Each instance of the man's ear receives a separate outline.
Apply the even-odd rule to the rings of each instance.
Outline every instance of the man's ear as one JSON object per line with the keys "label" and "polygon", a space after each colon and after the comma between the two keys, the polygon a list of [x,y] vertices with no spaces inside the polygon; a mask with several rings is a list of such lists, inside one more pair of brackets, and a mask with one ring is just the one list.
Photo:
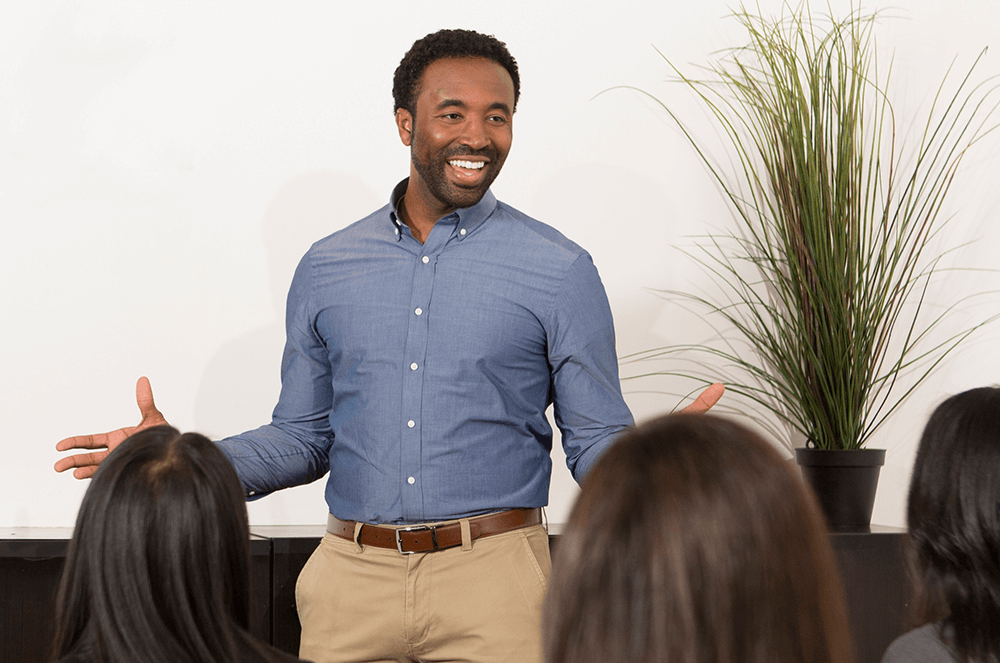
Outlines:
{"label": "man's ear", "polygon": [[401,141],[407,147],[411,146],[413,126],[413,118],[411,112],[403,108],[396,110],[395,120]]}

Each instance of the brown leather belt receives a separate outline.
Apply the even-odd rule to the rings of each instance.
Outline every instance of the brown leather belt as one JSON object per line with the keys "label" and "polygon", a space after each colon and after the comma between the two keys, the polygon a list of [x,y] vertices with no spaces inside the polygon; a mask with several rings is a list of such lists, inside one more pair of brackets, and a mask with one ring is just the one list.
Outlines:
{"label": "brown leather belt", "polygon": [[[357,541],[362,545],[397,550],[402,554],[437,551],[462,545],[461,523],[457,521],[449,521],[435,525],[416,525],[397,527],[363,524]],[[470,533],[473,540],[542,523],[541,509],[515,509],[469,518]],[[355,521],[344,521],[329,515],[327,532],[353,542],[356,525]]]}

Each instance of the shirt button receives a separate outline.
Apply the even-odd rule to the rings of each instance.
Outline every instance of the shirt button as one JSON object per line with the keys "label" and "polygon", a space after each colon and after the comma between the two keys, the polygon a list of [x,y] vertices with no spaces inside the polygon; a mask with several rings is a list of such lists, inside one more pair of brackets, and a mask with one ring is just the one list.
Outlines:
{"label": "shirt button", "polygon": [[256,493],[256,491],[249,491],[248,494],[248,496],[254,496]]}
{"label": "shirt button", "polygon": [[428,256],[424,256],[423,258],[422,256],[422,261],[425,265],[426,264],[429,262],[429,258]]}
{"label": "shirt button", "polygon": [[413,428],[415,426],[415,422],[413,420],[409,420],[407,423],[407,425],[409,428]]}
{"label": "shirt button", "polygon": [[415,362],[410,364],[410,369],[414,371],[416,371],[418,368],[418,364]]}
{"label": "shirt button", "polygon": [[412,477],[408,477],[407,482],[411,485],[415,483],[415,478],[411,476]]}
{"label": "shirt button", "polygon": [[396,228],[394,232],[395,232],[396,235],[399,235],[400,233],[400,232],[399,228]]}
{"label": "shirt button", "polygon": [[423,309],[418,307],[418,308],[415,309],[414,313],[418,316],[422,315],[423,311],[421,310]]}
{"label": "shirt button", "polygon": [[466,228],[465,230],[464,228],[459,231],[462,236],[466,235]]}

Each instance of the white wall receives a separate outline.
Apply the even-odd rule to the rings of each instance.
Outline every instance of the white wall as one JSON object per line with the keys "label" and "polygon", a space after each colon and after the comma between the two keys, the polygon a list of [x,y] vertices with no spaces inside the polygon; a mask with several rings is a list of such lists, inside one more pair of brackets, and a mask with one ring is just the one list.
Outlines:
{"label": "white wall", "polygon": [[[6,478],[0,484],[0,526],[71,526],[86,483],[52,472],[55,442],[68,435],[105,430],[137,421],[132,388],[138,375],[149,375],[160,407],[174,425],[219,437],[266,422],[278,391],[283,297],[296,261],[309,244],[383,204],[392,186],[407,173],[408,155],[392,126],[391,75],[412,41],[440,27],[471,27],[505,39],[520,64],[523,80],[513,151],[494,189],[500,198],[562,230],[591,251],[606,284],[617,321],[620,355],[668,343],[699,341],[674,308],[648,290],[698,284],[698,270],[673,247],[729,217],[705,173],[671,125],[637,94],[619,91],[592,98],[607,87],[631,83],[672,101],[695,125],[708,131],[679,88],[663,83],[669,73],[652,46],[679,63],[704,63],[713,50],[735,44],[738,36],[723,0],[692,2],[537,2],[442,4],[162,0],[155,2],[33,0],[0,6],[0,405]],[[897,111],[910,118],[953,57],[966,67],[983,46],[997,46],[998,4],[993,0],[904,0],[878,30],[881,45],[896,52]],[[873,520],[899,526],[916,438],[929,410],[947,394],[994,381],[1000,327],[994,325],[944,367],[880,433],[872,445],[889,447]],[[981,239],[958,256],[958,263],[993,266],[991,249],[999,239],[997,138],[968,159],[949,209],[955,216],[948,240]],[[250,505],[255,524],[322,523],[325,511],[320,481]],[[676,398],[651,392],[679,389],[665,380],[626,381],[627,400],[640,420],[675,406]],[[934,294],[934,305],[947,304],[968,290],[1000,289],[1000,275],[953,275]],[[576,490],[560,460],[552,491],[550,520],[563,521]],[[979,77],[1000,71],[1000,62],[990,54]],[[765,12],[780,9],[780,0],[760,0]],[[837,12],[848,10],[847,0],[832,1]]]}

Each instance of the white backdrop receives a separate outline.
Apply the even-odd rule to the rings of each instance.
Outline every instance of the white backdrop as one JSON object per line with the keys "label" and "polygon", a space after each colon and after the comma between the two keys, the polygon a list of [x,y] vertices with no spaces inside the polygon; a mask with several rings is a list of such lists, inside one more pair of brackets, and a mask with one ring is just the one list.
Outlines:
{"label": "white backdrop", "polygon": [[[0,420],[4,425],[0,526],[71,526],[86,483],[53,472],[55,442],[68,435],[106,430],[138,421],[132,393],[137,376],[149,375],[160,408],[175,426],[220,437],[267,422],[278,391],[284,295],[295,264],[309,244],[384,204],[393,185],[408,173],[408,155],[393,126],[390,76],[412,41],[441,27],[469,27],[506,40],[522,69],[522,88],[513,149],[494,190],[499,198],[556,227],[591,251],[605,282],[616,318],[619,354],[700,339],[678,310],[649,289],[697,286],[702,275],[674,246],[691,244],[690,236],[728,222],[718,193],[678,133],[651,104],[632,92],[595,93],[614,85],[637,85],[669,101],[701,132],[711,131],[681,89],[663,82],[669,72],[653,46],[678,63],[705,63],[712,52],[741,40],[723,0],[639,2],[518,2],[449,4],[165,0],[145,2],[34,0],[0,5]],[[903,121],[926,111],[932,89],[954,57],[966,68],[982,47],[996,46],[1000,13],[996,0],[897,0],[877,31],[882,49],[896,52],[894,102]],[[995,381],[996,324],[952,358],[871,443],[888,448],[873,522],[900,526],[916,439],[929,411],[947,394]],[[948,241],[980,240],[956,256],[957,264],[993,267],[998,238],[997,137],[969,156],[953,193]],[[322,523],[325,516],[321,481],[250,505],[254,524]],[[679,386],[659,378],[624,382],[628,400],[639,421],[674,407]],[[970,290],[1000,289],[998,274],[953,274],[933,294],[932,306],[946,305]],[[577,490],[557,451],[548,517],[563,521]],[[989,54],[977,77],[1000,72],[997,54]],[[781,0],[760,0],[764,11],[779,11]],[[847,12],[848,1],[832,0],[834,11]]]}

